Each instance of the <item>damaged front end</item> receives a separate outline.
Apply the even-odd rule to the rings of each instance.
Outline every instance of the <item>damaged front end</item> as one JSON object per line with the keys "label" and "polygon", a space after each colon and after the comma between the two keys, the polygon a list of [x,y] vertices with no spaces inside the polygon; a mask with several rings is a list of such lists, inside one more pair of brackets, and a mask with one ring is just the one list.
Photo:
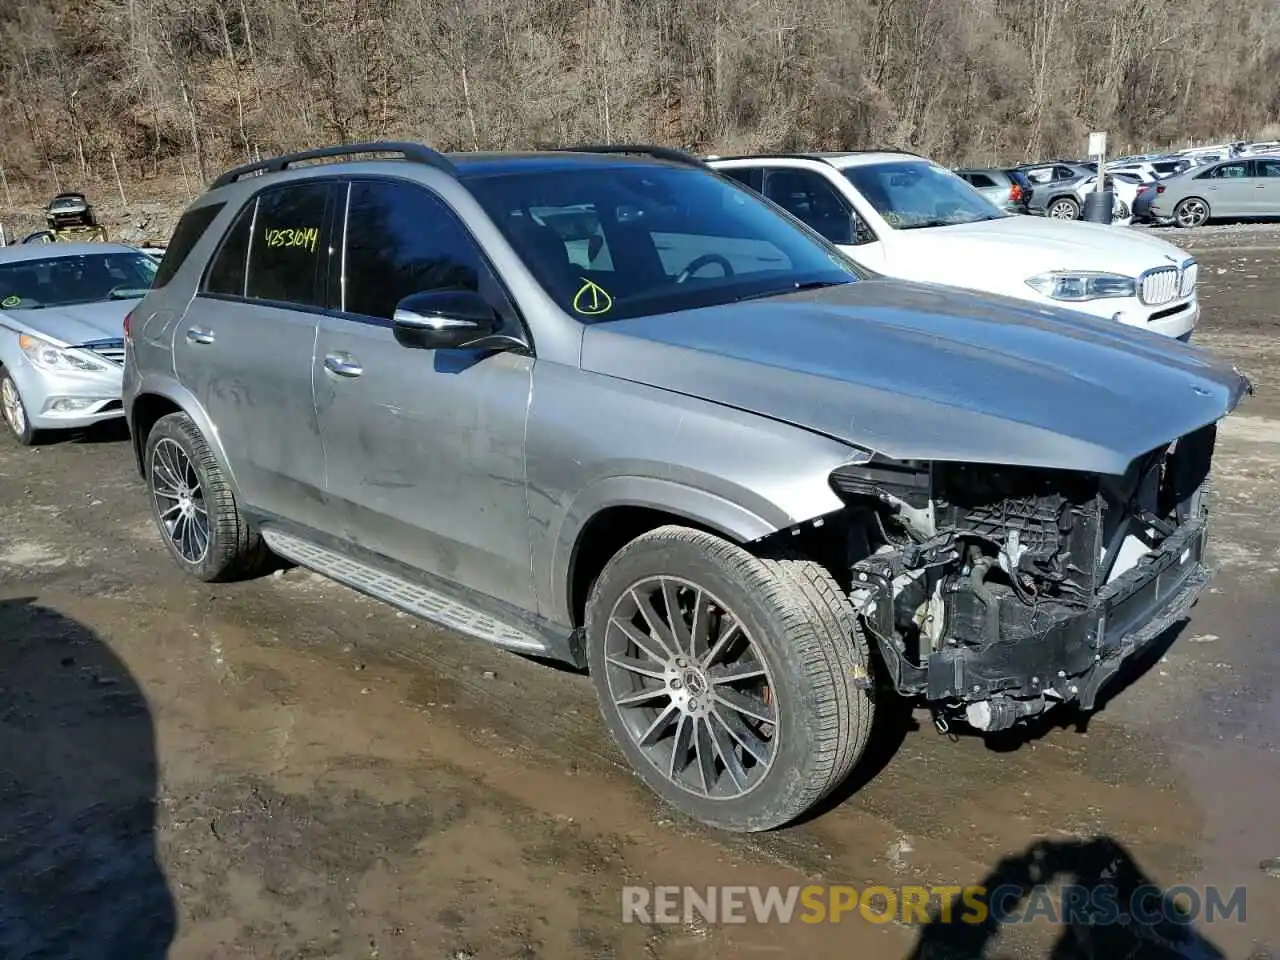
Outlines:
{"label": "damaged front end", "polygon": [[836,470],[830,482],[846,503],[849,592],[863,625],[879,647],[888,681],[903,695],[925,698],[938,716],[962,716],[978,730],[998,731],[1065,701],[1091,711],[1102,687],[1128,657],[1185,616],[1209,577],[1203,560],[1206,528],[1205,496],[1217,429],[1211,424],[1135,460],[1123,477],[987,464],[906,463],[875,458]]}

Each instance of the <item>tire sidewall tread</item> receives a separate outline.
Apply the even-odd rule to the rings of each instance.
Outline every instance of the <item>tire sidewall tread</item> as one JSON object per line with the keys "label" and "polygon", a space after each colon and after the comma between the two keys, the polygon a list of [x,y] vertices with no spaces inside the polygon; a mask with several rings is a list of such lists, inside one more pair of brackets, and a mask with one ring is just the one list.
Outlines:
{"label": "tire sidewall tread", "polygon": [[[853,610],[830,574],[817,563],[797,558],[762,559],[714,534],[670,524],[646,533],[624,547],[609,561],[591,589],[586,612],[588,661],[604,721],[641,780],[671,805],[705,823],[732,831],[751,832],[771,829],[796,819],[843,782],[864,750],[870,733],[873,707],[870,694],[854,685],[870,669],[865,647],[859,650],[852,625]],[[604,629],[616,598],[639,579],[659,575],[686,577],[719,596],[744,623],[769,670],[781,723],[771,771],[749,794],[730,800],[708,800],[673,786],[633,742],[611,702],[604,664]]]}
{"label": "tire sidewall tread", "polygon": [[[234,493],[209,445],[188,414],[178,412],[160,418],[147,436],[145,452],[145,474],[151,511],[162,538],[175,562],[188,574],[206,582],[217,582],[244,578],[260,571],[270,553],[259,535],[251,529],[239,510]],[[193,464],[200,481],[210,521],[210,546],[199,564],[184,559],[162,527],[153,489],[152,458],[155,447],[163,439],[172,440],[182,447]]]}

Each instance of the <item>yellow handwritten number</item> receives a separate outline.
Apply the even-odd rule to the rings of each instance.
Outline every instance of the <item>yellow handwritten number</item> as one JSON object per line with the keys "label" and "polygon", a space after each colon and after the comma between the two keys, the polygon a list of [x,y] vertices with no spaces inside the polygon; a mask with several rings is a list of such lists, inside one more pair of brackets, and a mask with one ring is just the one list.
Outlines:
{"label": "yellow handwritten number", "polygon": [[604,314],[611,310],[613,305],[611,296],[600,286],[586,278],[582,278],[583,284],[578,290],[573,300],[573,309],[580,314],[591,316]]}

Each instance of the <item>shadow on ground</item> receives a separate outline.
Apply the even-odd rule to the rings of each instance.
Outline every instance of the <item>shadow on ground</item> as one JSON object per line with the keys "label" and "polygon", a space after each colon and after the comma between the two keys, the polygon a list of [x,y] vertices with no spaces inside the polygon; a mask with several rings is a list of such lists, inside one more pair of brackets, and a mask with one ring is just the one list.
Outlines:
{"label": "shadow on ground", "polygon": [[922,929],[910,960],[995,960],[999,955],[997,942],[1002,922],[1030,917],[1058,919],[1057,937],[1045,958],[1051,960],[1225,960],[1226,955],[1194,928],[1195,917],[1182,913],[1178,901],[1146,875],[1122,844],[1107,836],[1087,840],[1039,841],[1020,854],[1001,860],[988,875],[977,882],[982,892],[962,894],[945,909],[939,906]]}
{"label": "shadow on ground", "polygon": [[0,602],[0,842],[0,955],[6,958],[49,957],[85,959],[158,960],[165,956],[175,933],[175,906],[155,854],[156,759],[152,719],[144,696],[124,665],[97,636],[80,624],[27,598]]}

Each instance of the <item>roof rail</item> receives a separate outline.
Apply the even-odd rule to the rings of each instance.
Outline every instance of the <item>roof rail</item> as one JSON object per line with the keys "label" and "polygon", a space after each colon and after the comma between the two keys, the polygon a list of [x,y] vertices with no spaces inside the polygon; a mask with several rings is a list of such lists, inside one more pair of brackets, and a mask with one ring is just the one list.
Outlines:
{"label": "roof rail", "polygon": [[551,149],[560,152],[577,152],[607,154],[636,154],[697,167],[705,167],[706,163],[702,159],[687,152],[674,148],[652,145],[618,144],[593,145],[588,144],[568,147],[555,147]]}
{"label": "roof rail", "polygon": [[280,172],[297,163],[308,161],[377,153],[401,154],[406,161],[428,165],[452,175],[456,174],[456,168],[443,154],[421,144],[406,142],[384,141],[373,141],[325,147],[287,154],[243,165],[227,171],[215,180],[211,189],[231,184],[247,176]]}
{"label": "roof rail", "polygon": [[730,160],[789,159],[808,160],[833,165],[832,160],[839,157],[875,153],[891,153],[924,159],[923,155],[899,148],[870,148],[830,151],[818,151],[807,153],[783,152],[764,152],[748,154],[708,156],[708,160],[721,161]]}

